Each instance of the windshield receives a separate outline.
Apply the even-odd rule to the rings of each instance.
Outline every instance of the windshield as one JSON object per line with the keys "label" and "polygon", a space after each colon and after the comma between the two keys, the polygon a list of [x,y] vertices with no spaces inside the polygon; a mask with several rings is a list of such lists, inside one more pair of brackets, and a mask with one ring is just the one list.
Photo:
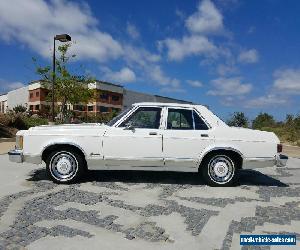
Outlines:
{"label": "windshield", "polygon": [[132,107],[129,107],[127,108],[120,113],[106,124],[106,125],[111,126],[113,126],[119,119],[125,115],[130,111]]}

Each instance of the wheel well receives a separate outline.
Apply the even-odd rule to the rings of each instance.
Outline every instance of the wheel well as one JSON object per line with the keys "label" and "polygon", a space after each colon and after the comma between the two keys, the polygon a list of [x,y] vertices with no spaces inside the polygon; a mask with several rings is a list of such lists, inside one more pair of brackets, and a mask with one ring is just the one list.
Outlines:
{"label": "wheel well", "polygon": [[42,160],[45,162],[48,156],[51,152],[64,149],[64,150],[69,149],[71,149],[75,151],[82,156],[85,161],[86,161],[85,156],[81,149],[73,145],[67,144],[54,144],[49,146],[43,151],[42,156]]}
{"label": "wheel well", "polygon": [[233,150],[227,149],[216,149],[218,150],[213,150],[207,153],[202,159],[200,163],[199,167],[201,167],[202,163],[206,161],[205,160],[213,155],[218,154],[223,154],[228,156],[235,161],[237,168],[237,169],[241,169],[242,167],[243,162],[243,158],[242,158],[241,154]]}

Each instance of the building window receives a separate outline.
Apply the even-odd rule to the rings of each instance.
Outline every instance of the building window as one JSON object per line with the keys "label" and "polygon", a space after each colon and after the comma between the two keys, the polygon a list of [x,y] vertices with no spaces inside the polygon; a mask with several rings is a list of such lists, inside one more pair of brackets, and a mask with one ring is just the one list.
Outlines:
{"label": "building window", "polygon": [[101,93],[100,95],[100,99],[103,100],[108,100],[108,94],[106,93]]}
{"label": "building window", "polygon": [[39,110],[40,109],[40,105],[35,105],[35,110]]}
{"label": "building window", "polygon": [[91,106],[88,106],[88,111],[91,112],[95,110],[93,108],[95,107]]}
{"label": "building window", "polygon": [[31,104],[29,109],[32,111],[33,111],[33,104],[32,106]]}
{"label": "building window", "polygon": [[30,93],[30,98],[33,98],[33,93]]}
{"label": "building window", "polygon": [[85,111],[85,106],[83,105],[74,105],[74,108],[72,108],[76,111]]}
{"label": "building window", "polygon": [[116,102],[120,100],[120,97],[115,95],[112,96],[112,101]]}
{"label": "building window", "polygon": [[108,107],[101,106],[97,106],[97,111],[99,111],[103,113],[105,113],[109,112]]}
{"label": "building window", "polygon": [[39,97],[39,94],[41,93],[37,92],[36,93],[36,97]]}

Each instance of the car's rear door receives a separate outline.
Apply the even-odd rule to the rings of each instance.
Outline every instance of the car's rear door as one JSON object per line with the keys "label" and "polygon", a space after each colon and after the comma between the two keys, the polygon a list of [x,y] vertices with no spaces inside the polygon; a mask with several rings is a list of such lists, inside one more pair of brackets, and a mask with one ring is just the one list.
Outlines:
{"label": "car's rear door", "polygon": [[172,170],[189,171],[196,171],[198,167],[198,161],[200,153],[214,140],[209,127],[204,121],[198,111],[191,108],[169,108],[166,109],[167,117],[165,121],[165,130],[163,130],[163,152],[166,169]]}

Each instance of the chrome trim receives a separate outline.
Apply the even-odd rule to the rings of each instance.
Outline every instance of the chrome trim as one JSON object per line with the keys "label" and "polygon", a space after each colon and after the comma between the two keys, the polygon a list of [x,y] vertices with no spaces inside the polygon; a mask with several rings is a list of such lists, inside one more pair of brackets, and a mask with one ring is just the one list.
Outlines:
{"label": "chrome trim", "polygon": [[12,150],[8,152],[9,158],[10,161],[13,162],[18,163],[22,163],[24,160],[23,154],[22,150],[20,150],[14,149],[16,150]]}
{"label": "chrome trim", "polygon": [[72,142],[67,142],[67,141],[65,142],[61,141],[59,142],[55,142],[48,144],[45,146],[43,148],[41,152],[41,156],[42,156],[44,152],[48,147],[56,145],[69,145],[77,147],[80,151],[81,149],[81,151],[84,155],[86,159],[87,157],[87,155],[83,148],[77,144]]}
{"label": "chrome trim", "polygon": [[255,158],[244,158],[243,165],[242,169],[251,169],[260,168],[269,167],[273,167],[276,163],[275,157],[259,157]]}
{"label": "chrome trim", "polygon": [[280,154],[277,154],[275,157],[276,162],[276,166],[279,167],[285,167],[287,163],[288,159],[288,156]]}

